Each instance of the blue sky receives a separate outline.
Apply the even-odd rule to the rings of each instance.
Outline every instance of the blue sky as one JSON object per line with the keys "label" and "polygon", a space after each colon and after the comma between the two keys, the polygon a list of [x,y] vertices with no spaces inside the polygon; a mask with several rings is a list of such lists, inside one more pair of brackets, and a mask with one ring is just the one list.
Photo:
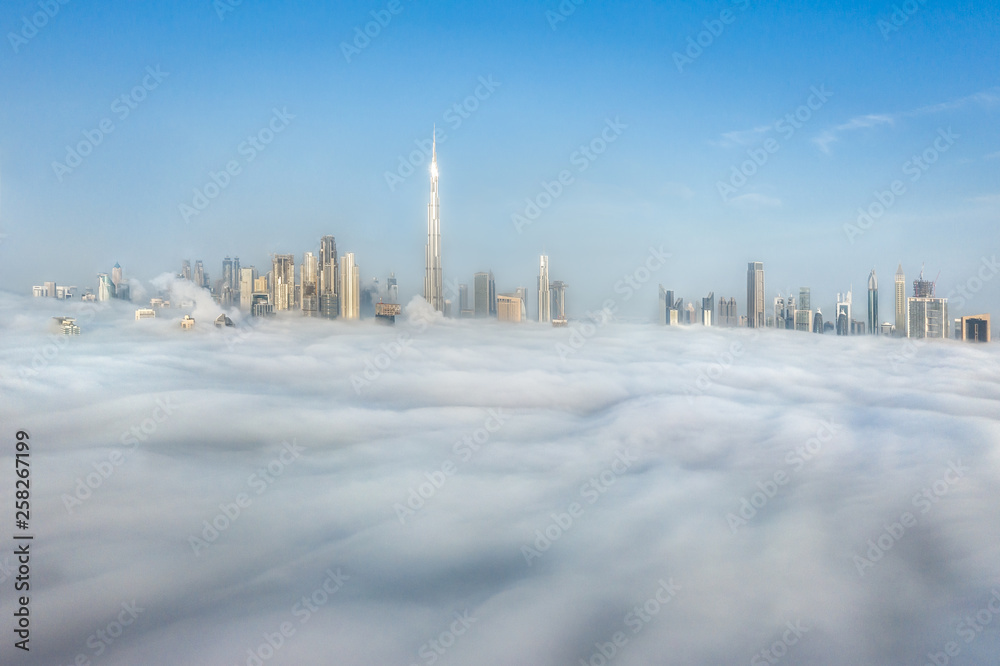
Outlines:
{"label": "blue sky", "polygon": [[[370,2],[285,4],[245,1],[220,15],[210,0],[161,4],[69,1],[27,39],[23,21],[42,11],[38,2],[4,2],[0,54],[0,234],[5,288],[23,293],[46,279],[88,288],[117,261],[141,281],[179,268],[182,259],[202,259],[215,277],[226,254],[264,268],[270,253],[316,251],[321,234],[335,234],[340,252],[354,251],[365,279],[396,271],[404,297],[421,292],[428,188],[426,165],[390,188],[385,177],[438,126],[447,138],[438,146],[445,278],[469,283],[473,272],[493,268],[501,291],[534,284],[539,252],[550,255],[551,277],[569,282],[568,307],[576,316],[615,296],[614,284],[645,261],[650,246],[666,248],[673,258],[621,308],[635,317],[655,313],[658,281],[690,301],[708,293],[736,297],[744,313],[746,262],[765,261],[768,294],[810,285],[815,306],[831,311],[836,293],[855,285],[858,303],[872,266],[882,279],[883,312],[891,312],[891,276],[900,260],[912,280],[924,262],[943,295],[968,282],[997,250],[1000,176],[1000,6],[957,2],[911,2],[905,22],[893,13],[903,3],[784,3],[780,8],[755,2],[627,3],[565,2],[513,3],[401,2]],[[573,182],[520,234],[511,219],[565,170]],[[179,209],[232,161],[240,170],[202,212],[186,220]],[[69,174],[52,167],[104,121],[114,127]],[[844,232],[896,180],[903,191],[861,235]],[[582,172],[573,154],[617,118],[620,133]],[[1000,277],[990,273],[962,311],[1000,311]],[[768,160],[725,202],[717,185],[762,149]],[[272,121],[275,109],[295,117],[260,152],[239,149]],[[831,93],[791,134],[774,123],[808,102],[813,88]],[[343,47],[373,19],[371,11],[392,19],[347,61]],[[119,101],[146,78],[148,87],[125,118]],[[705,47],[679,69],[675,61],[699,35]],[[465,119],[448,110],[475,95],[483,97]],[[914,172],[911,158],[927,151],[936,161]],[[166,73],[153,88],[147,68]]]}

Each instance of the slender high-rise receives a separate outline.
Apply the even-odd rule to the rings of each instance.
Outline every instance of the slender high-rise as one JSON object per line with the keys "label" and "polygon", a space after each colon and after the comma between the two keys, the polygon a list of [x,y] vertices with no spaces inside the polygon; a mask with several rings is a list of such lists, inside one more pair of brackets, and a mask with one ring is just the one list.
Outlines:
{"label": "slender high-rise", "polygon": [[906,283],[905,274],[900,263],[895,276],[895,335],[898,337],[907,337],[907,318]]}
{"label": "slender high-rise", "polygon": [[540,255],[540,267],[538,281],[538,321],[541,323],[551,322],[551,312],[550,289],[548,265],[548,255]]}
{"label": "slender high-rise", "polygon": [[765,286],[763,262],[750,262],[748,266],[747,283],[747,326],[751,328],[764,328],[766,323],[765,312]]}
{"label": "slender high-rise", "polygon": [[340,258],[340,268],[341,272],[340,283],[342,292],[339,296],[340,314],[342,319],[358,319],[360,315],[360,269],[355,263],[355,257],[353,253],[347,253]]}
{"label": "slender high-rise", "polygon": [[430,200],[428,206],[428,234],[425,255],[426,263],[424,289],[424,298],[435,310],[444,312],[443,280],[441,262],[441,248],[438,183],[438,169],[436,159],[436,129],[432,144],[432,159],[430,169]]}
{"label": "slender high-rise", "polygon": [[878,283],[875,269],[873,268],[870,274],[868,284],[868,314],[867,321],[869,335],[878,335],[880,331],[878,301]]}
{"label": "slender high-rise", "polygon": [[340,310],[339,297],[341,291],[340,278],[336,241],[333,235],[321,236],[320,243],[319,261],[317,265],[319,297],[319,313],[321,317],[332,319],[337,318]]}

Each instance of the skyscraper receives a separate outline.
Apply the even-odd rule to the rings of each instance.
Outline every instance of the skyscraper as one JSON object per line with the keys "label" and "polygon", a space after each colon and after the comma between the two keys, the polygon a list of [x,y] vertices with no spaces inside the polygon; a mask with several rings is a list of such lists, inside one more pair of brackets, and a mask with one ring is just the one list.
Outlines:
{"label": "skyscraper", "polygon": [[878,283],[875,269],[873,268],[870,274],[868,284],[868,315],[867,320],[868,334],[877,336],[880,332],[879,325],[878,292]]}
{"label": "skyscraper", "polygon": [[838,293],[837,298],[836,325],[836,331],[837,335],[846,336],[852,334],[851,330],[852,314],[852,292],[850,291],[843,295]]}
{"label": "skyscraper", "polygon": [[321,236],[319,257],[317,269],[318,277],[319,301],[319,313],[322,318],[334,319],[339,316],[340,273],[339,268],[336,241],[333,235]]}
{"label": "skyscraper", "polygon": [[340,314],[343,319],[358,319],[360,315],[360,269],[355,264],[355,258],[353,253],[347,253],[341,257],[340,264],[341,273],[340,280],[342,292],[340,296]]}
{"label": "skyscraper", "polygon": [[123,281],[123,272],[120,264],[116,262],[112,270],[111,276],[111,280],[114,285],[116,289],[122,285]]}
{"label": "skyscraper", "polygon": [[97,295],[97,301],[108,301],[115,297],[115,287],[109,275],[104,273],[98,275],[99,281]]}
{"label": "skyscraper", "polygon": [[471,318],[475,313],[474,309],[469,307],[469,292],[468,285],[463,283],[464,284],[459,284],[459,316],[462,318]]}
{"label": "skyscraper", "polygon": [[541,323],[546,323],[551,321],[551,311],[550,290],[548,266],[548,255],[540,255],[540,265],[538,281],[538,321]]}
{"label": "skyscraper", "polygon": [[747,286],[747,325],[751,328],[763,328],[766,322],[765,315],[765,287],[763,263],[759,262],[752,262],[748,264]]}
{"label": "skyscraper", "polygon": [[492,271],[489,271],[488,297],[489,301],[489,314],[492,318],[498,316],[497,294],[494,276]]}
{"label": "skyscraper", "polygon": [[303,314],[305,316],[316,317],[319,313],[318,276],[318,265],[316,257],[312,252],[305,252],[303,256],[303,261],[300,268],[301,302]]}
{"label": "skyscraper", "polygon": [[905,275],[900,263],[895,276],[895,335],[898,337],[906,337],[907,315],[906,291],[905,286]]}
{"label": "skyscraper", "polygon": [[192,279],[197,287],[202,288],[207,285],[207,279],[204,270],[203,262],[200,260],[196,260]]}
{"label": "skyscraper", "polygon": [[808,332],[812,332],[813,316],[811,308],[811,289],[808,287],[801,287],[799,293],[799,299],[798,306],[794,311],[794,329],[798,331]]}
{"label": "skyscraper", "polygon": [[249,311],[253,301],[254,283],[257,278],[256,269],[252,266],[248,268],[241,268],[240,273],[240,281],[239,285],[240,301],[239,301],[241,310]]}
{"label": "skyscraper", "polygon": [[553,321],[558,321],[565,322],[566,318],[565,311],[565,293],[567,285],[562,281],[557,280],[552,282],[550,287],[551,295],[551,311]]}
{"label": "skyscraper", "polygon": [[738,326],[738,322],[737,303],[735,298],[726,299],[725,297],[719,300],[719,310],[718,325],[725,327],[734,327]]}
{"label": "skyscraper", "polygon": [[489,316],[490,303],[489,300],[489,274],[485,272],[477,272],[474,276],[473,293],[474,301],[473,305],[474,309],[474,316],[477,318],[485,318]]}
{"label": "skyscraper", "polygon": [[426,267],[425,271],[424,298],[435,310],[443,312],[444,308],[443,283],[441,260],[441,243],[439,209],[438,176],[438,169],[436,159],[436,130],[432,144],[432,159],[430,169],[430,200],[428,206],[428,234],[425,252]]}
{"label": "skyscraper", "polygon": [[713,316],[715,308],[715,299],[714,292],[710,292],[708,296],[702,299],[701,324],[707,326],[712,326],[713,322]]}
{"label": "skyscraper", "polygon": [[292,309],[295,305],[294,292],[295,285],[294,256],[290,254],[277,254],[272,256],[272,270],[271,301],[275,312]]}
{"label": "skyscraper", "polygon": [[398,284],[393,271],[387,279],[387,302],[393,304],[398,304]]}
{"label": "skyscraper", "polygon": [[936,298],[935,293],[936,283],[924,280],[922,270],[919,279],[913,282],[914,296],[907,300],[907,321],[906,336],[912,338],[949,338],[948,302],[946,298]]}

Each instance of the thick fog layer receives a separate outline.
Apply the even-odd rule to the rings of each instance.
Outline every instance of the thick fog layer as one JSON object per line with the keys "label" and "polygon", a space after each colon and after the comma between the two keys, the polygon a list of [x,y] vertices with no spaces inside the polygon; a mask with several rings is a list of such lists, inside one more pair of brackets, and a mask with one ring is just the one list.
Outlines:
{"label": "thick fog layer", "polygon": [[[4,296],[0,300],[0,385],[3,432],[1,502],[12,515],[15,431],[30,433],[32,482],[31,663],[156,664],[420,664],[856,664],[993,663],[1000,650],[1000,356],[997,345],[913,344],[898,340],[596,322],[560,327],[435,319],[416,300],[396,326],[279,318],[218,330],[201,303],[194,330],[180,331],[180,311],[162,311],[156,320],[132,321],[130,310],[101,310]],[[48,333],[52,314],[75,314],[83,330],[78,338]],[[10,536],[0,546],[4,600],[12,598]],[[0,663],[12,661],[10,602],[5,601]]]}

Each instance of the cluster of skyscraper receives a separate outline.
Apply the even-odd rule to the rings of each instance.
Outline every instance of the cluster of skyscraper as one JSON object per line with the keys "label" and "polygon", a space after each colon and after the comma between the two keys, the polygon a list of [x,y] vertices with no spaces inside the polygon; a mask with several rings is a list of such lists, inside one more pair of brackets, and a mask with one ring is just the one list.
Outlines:
{"label": "cluster of skyscraper", "polygon": [[296,274],[295,256],[291,254],[272,254],[270,271],[262,275],[255,266],[241,267],[239,257],[223,259],[222,278],[212,284],[200,260],[196,261],[193,272],[189,261],[185,261],[178,277],[192,281],[196,285],[210,290],[219,304],[225,307],[236,306],[254,316],[267,316],[277,312],[300,309],[304,315],[313,317],[354,319],[374,315],[376,303],[384,300],[390,303],[398,302],[398,286],[394,274],[390,274],[383,291],[377,278],[363,287],[360,280],[360,272],[353,253],[346,253],[338,258],[335,237],[329,235],[321,237],[319,255],[312,252],[304,252]]}
{"label": "cluster of skyscraper", "polygon": [[[877,272],[872,269],[868,281],[868,304],[866,322],[853,319],[852,291],[837,295],[836,314],[833,322],[824,322],[820,309],[812,310],[811,290],[807,287],[800,288],[797,303],[794,294],[783,296],[779,293],[773,301],[773,315],[768,315],[765,308],[765,284],[763,263],[750,262],[747,273],[747,315],[737,318],[735,298],[719,301],[718,318],[713,322],[714,293],[703,299],[699,316],[693,303],[684,308],[683,300],[676,298],[674,292],[660,287],[660,324],[670,325],[699,323],[705,325],[734,326],[738,325],[753,328],[769,327],[817,333],[834,332],[838,335],[890,335],[913,338],[949,338],[948,299],[935,296],[936,283],[923,279],[923,273],[913,283],[913,296],[906,297],[906,277],[900,264],[895,277],[895,322],[880,322]],[[955,320],[955,336],[964,340],[990,341],[990,317],[987,313]]]}

